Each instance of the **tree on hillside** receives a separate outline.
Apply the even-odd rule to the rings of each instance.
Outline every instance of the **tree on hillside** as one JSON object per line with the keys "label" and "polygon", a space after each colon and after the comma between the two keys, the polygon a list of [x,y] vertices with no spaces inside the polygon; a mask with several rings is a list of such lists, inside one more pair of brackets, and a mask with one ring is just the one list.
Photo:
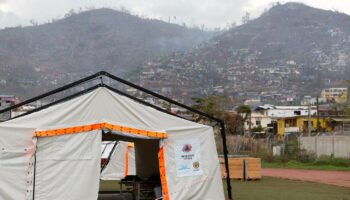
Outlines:
{"label": "tree on hillside", "polygon": [[207,98],[194,98],[192,99],[196,102],[195,103],[193,106],[193,108],[200,110],[202,110],[201,111],[218,118],[222,117],[222,114],[226,109],[228,105],[229,101],[226,97],[221,96],[217,95],[211,95]]}
{"label": "tree on hillside", "polygon": [[[241,126],[242,122],[242,118],[241,116],[231,112],[228,112],[227,110],[230,100],[226,97],[215,95],[211,95],[207,98],[194,98],[192,99],[196,102],[195,103],[192,107],[196,109],[215,117],[221,119],[225,122],[225,130],[227,134],[239,134],[242,130]],[[195,116],[195,120],[198,121],[202,121],[209,122],[207,121],[209,120],[204,117],[200,116]]]}
{"label": "tree on hillside", "polygon": [[242,127],[242,122],[243,120],[241,116],[236,113],[228,112],[224,112],[223,120],[224,120],[226,126],[225,129],[226,133],[234,135],[242,134],[244,130],[244,127]]}
{"label": "tree on hillside", "polygon": [[[243,120],[242,121],[243,127],[244,129],[244,124],[251,115],[251,111],[252,112],[250,107],[247,105],[241,105],[236,108],[237,113],[238,113],[242,116]],[[251,124],[249,124],[249,135],[251,131]]]}
{"label": "tree on hillside", "polygon": [[246,12],[244,16],[242,18],[242,24],[247,24],[250,20],[250,13],[248,12]]}

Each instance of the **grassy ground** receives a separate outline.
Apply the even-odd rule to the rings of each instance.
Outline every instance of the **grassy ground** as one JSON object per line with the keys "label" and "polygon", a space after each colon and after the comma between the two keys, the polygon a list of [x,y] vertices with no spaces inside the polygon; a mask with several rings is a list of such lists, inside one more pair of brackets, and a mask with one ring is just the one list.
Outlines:
{"label": "grassy ground", "polygon": [[232,187],[234,200],[300,200],[350,200],[350,189],[322,184],[312,183],[279,179],[277,178],[263,177],[263,179],[259,181],[249,181],[245,182],[241,181],[234,181]]}
{"label": "grassy ground", "polygon": [[[350,189],[328,185],[313,183],[296,181],[286,180],[275,178],[267,177],[263,177],[263,179],[259,181],[232,181],[232,189],[234,200],[317,200],[350,200]],[[101,190],[109,190],[118,189],[119,187],[116,182],[109,181],[107,182],[103,181],[101,184]]]}
{"label": "grassy ground", "polygon": [[325,165],[319,165],[312,163],[303,163],[295,161],[290,161],[286,163],[276,162],[262,162],[262,167],[265,168],[283,168],[298,169],[317,170],[329,170],[346,171],[350,171],[350,167],[344,166]]}

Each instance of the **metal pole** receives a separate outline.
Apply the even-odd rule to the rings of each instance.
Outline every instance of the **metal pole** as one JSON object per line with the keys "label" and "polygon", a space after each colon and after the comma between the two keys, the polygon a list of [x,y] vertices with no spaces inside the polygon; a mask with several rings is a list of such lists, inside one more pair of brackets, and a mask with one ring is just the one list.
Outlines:
{"label": "metal pole", "polygon": [[332,137],[332,157],[336,156],[335,155],[335,132],[333,132]]}
{"label": "metal pole", "polygon": [[250,113],[249,116],[249,128],[248,137],[251,137],[252,133],[252,118]]}
{"label": "metal pole", "polygon": [[320,129],[320,123],[319,108],[319,97],[316,98],[317,112],[317,133],[319,133]]}
{"label": "metal pole", "polygon": [[51,91],[28,100],[22,102],[10,107],[0,110],[0,114],[11,110],[19,107],[36,101],[41,99],[52,95],[63,91],[81,84],[94,79],[97,77],[102,75],[103,73],[104,72],[99,72],[95,74],[79,80],[64,86]]}
{"label": "metal pole", "polygon": [[138,85],[134,84],[130,82],[115,76],[107,72],[103,71],[100,72],[100,75],[104,75],[114,80],[124,84],[141,91],[151,95],[158,98],[166,101],[170,103],[186,109],[192,112],[206,117],[207,118],[217,122],[220,123],[221,119],[219,119],[208,114],[200,111],[188,106],[169,98],[154,92]]}
{"label": "metal pole", "polygon": [[101,87],[101,85],[95,85],[95,86],[88,88],[84,90],[68,96],[59,100],[55,101],[40,107],[30,111],[14,117],[8,120],[5,121],[7,121],[22,117],[30,114],[47,108],[52,106],[69,100],[84,94],[93,90],[99,87]]}
{"label": "metal pole", "polygon": [[226,139],[225,126],[224,121],[220,121],[221,132],[223,147],[224,158],[225,162],[226,176],[226,180],[228,196],[228,199],[230,200],[234,199],[232,197],[232,193],[231,182],[229,169],[228,152],[226,141]]}
{"label": "metal pole", "polygon": [[107,165],[108,165],[111,158],[114,153],[115,148],[116,148],[119,143],[116,141],[115,140],[115,144],[113,146],[111,151],[110,152],[106,161],[101,168],[100,173],[101,174]]}
{"label": "metal pole", "polygon": [[311,105],[309,102],[308,109],[308,136],[311,136]]}

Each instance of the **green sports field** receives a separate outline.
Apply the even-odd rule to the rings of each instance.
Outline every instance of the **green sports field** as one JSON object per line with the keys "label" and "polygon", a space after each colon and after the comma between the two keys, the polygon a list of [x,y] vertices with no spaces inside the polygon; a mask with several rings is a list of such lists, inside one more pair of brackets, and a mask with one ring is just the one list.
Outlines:
{"label": "green sports field", "polygon": [[263,177],[263,179],[259,181],[233,181],[232,189],[233,191],[233,196],[235,200],[300,200],[350,200],[350,188],[346,188],[322,184],[307,182],[296,181],[280,179],[277,178]]}
{"label": "green sports field", "polygon": [[[263,179],[259,181],[232,181],[232,189],[234,200],[350,200],[350,188],[346,188],[322,184],[307,182],[296,181],[280,179],[279,178],[263,177]],[[109,191],[118,189],[117,183],[113,181],[102,181],[100,190]]]}

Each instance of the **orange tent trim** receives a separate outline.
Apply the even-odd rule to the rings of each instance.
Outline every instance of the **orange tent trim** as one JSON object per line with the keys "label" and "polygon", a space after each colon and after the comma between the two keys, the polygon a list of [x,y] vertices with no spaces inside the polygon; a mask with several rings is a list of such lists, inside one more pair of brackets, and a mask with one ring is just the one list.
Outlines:
{"label": "orange tent trim", "polygon": [[129,145],[129,143],[126,149],[125,156],[125,176],[128,176],[129,172],[129,147],[130,149]]}
{"label": "orange tent trim", "polygon": [[162,191],[163,195],[163,200],[170,200],[169,195],[168,187],[167,182],[166,173],[165,164],[164,151],[164,147],[162,146],[159,150],[158,154],[159,166],[160,175]]}
{"label": "orange tent trim", "polygon": [[146,136],[154,138],[167,138],[167,134],[163,132],[148,131],[146,130],[132,128],[124,126],[110,124],[108,123],[97,123],[99,124],[94,124],[79,126],[72,127],[66,128],[49,130],[39,131],[34,132],[34,137],[42,137],[53,136],[69,134],[74,134],[78,133],[91,131],[95,130],[99,130],[104,128],[116,131],[138,135]]}

